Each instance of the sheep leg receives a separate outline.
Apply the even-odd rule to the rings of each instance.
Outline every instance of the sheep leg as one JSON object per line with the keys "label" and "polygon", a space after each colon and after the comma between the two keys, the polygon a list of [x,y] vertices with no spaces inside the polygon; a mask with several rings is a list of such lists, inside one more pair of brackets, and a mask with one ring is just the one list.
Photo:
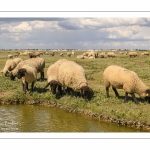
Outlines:
{"label": "sheep leg", "polygon": [[73,92],[72,88],[67,87],[67,92],[70,96],[71,95],[72,98],[73,96]]}
{"label": "sheep leg", "polygon": [[62,89],[61,85],[58,85],[58,91],[60,94],[61,96],[62,94]]}
{"label": "sheep leg", "polygon": [[128,93],[126,91],[125,94],[124,103],[128,103],[127,102]]}
{"label": "sheep leg", "polygon": [[118,92],[116,88],[112,87],[113,90],[117,98],[118,96],[119,98],[119,96]]}
{"label": "sheep leg", "polygon": [[31,85],[31,90],[33,93],[34,82],[32,82]]}
{"label": "sheep leg", "polygon": [[25,84],[23,83],[22,82],[23,91],[26,95],[26,82]]}
{"label": "sheep leg", "polygon": [[109,87],[106,87],[106,96],[109,97],[110,97],[109,94]]}
{"label": "sheep leg", "polygon": [[136,104],[140,104],[139,103],[136,98],[134,93],[131,93],[133,99]]}
{"label": "sheep leg", "polygon": [[40,76],[41,81],[44,80],[44,72],[41,72],[41,78]]}
{"label": "sheep leg", "polygon": [[26,90],[30,90],[28,88],[28,83],[26,82],[25,81],[26,85]]}

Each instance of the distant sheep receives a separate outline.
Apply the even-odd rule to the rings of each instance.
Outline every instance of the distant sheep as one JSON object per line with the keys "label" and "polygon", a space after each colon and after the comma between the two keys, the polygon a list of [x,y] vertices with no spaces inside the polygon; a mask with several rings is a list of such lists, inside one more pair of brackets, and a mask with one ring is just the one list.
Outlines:
{"label": "distant sheep", "polygon": [[19,69],[17,73],[17,78],[20,79],[21,79],[23,90],[23,91],[25,94],[28,89],[28,84],[31,83],[31,91],[33,92],[34,83],[36,82],[37,76],[37,72],[36,68],[32,67],[34,66],[27,65],[25,65]]}
{"label": "distant sheep", "polygon": [[13,55],[12,54],[8,54],[8,59],[11,58],[13,58]]}
{"label": "distant sheep", "polygon": [[111,58],[116,57],[116,54],[113,52],[108,52],[107,55],[107,57],[113,57]]}
{"label": "distant sheep", "polygon": [[70,57],[71,56],[71,52],[68,52],[67,55],[68,56]]}
{"label": "distant sheep", "polygon": [[14,57],[18,57],[20,54],[20,52],[16,52],[14,55]]}
{"label": "distant sheep", "polygon": [[149,52],[144,52],[144,55],[149,55]]}
{"label": "distant sheep", "polygon": [[116,96],[118,97],[119,95],[116,89],[124,89],[125,93],[125,97],[124,102],[127,102],[127,97],[128,93],[131,94],[133,99],[136,104],[138,104],[138,102],[136,98],[134,93],[136,93],[141,97],[145,98],[149,103],[150,101],[150,91],[149,87],[144,84],[139,78],[135,72],[128,70],[119,66],[113,65],[109,66],[104,70],[103,77],[104,83],[106,90],[106,94],[108,98],[109,96],[109,87],[112,86],[112,88]]}
{"label": "distant sheep", "polygon": [[77,55],[77,57],[75,58],[80,59],[84,59],[84,56],[82,55]]}
{"label": "distant sheep", "polygon": [[60,53],[60,56],[63,56],[63,53]]}
{"label": "distant sheep", "polygon": [[24,59],[19,58],[15,58],[13,59],[9,59],[7,60],[3,69],[1,72],[6,76],[8,76],[8,73],[14,69],[17,65],[17,64],[23,60]]}
{"label": "distant sheep", "polygon": [[98,57],[101,58],[105,58],[106,57],[106,53],[104,52],[102,52],[98,54]]}
{"label": "distant sheep", "polygon": [[74,57],[75,53],[73,50],[71,53]]}
{"label": "distant sheep", "polygon": [[130,52],[128,53],[129,57],[134,57],[138,56],[138,53],[136,52]]}
{"label": "distant sheep", "polygon": [[89,97],[89,95],[91,91],[89,87],[88,86],[85,70],[84,71],[83,67],[72,61],[68,61],[63,63],[62,63],[59,68],[58,79],[60,83],[61,83],[63,87],[67,87],[69,90],[73,90],[77,92],[79,91],[81,94],[81,95],[84,99],[88,99]]}

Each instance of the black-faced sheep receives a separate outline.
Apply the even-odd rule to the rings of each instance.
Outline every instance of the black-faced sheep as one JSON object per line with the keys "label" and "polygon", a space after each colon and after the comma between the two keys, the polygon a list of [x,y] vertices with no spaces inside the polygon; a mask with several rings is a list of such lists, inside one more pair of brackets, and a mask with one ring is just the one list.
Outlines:
{"label": "black-faced sheep", "polygon": [[15,68],[15,69],[10,72],[10,79],[13,80],[14,80],[15,76],[16,76],[18,71],[22,66],[27,64],[36,68],[38,73],[40,72],[41,76],[40,79],[43,80],[44,80],[44,75],[45,61],[43,58],[37,57],[39,58],[33,58],[22,61],[19,63],[18,64]]}
{"label": "black-faced sheep", "polygon": [[58,71],[59,65],[57,64],[53,64],[49,66],[47,72],[47,80],[48,84],[44,87],[47,88],[49,85],[52,93],[52,94],[56,94],[56,90],[58,89],[58,91],[61,95],[62,94],[61,85],[59,81],[58,80]]}
{"label": "black-faced sheep", "polygon": [[91,91],[89,87],[88,86],[87,80],[86,76],[85,71],[83,68],[83,67],[72,61],[68,61],[63,63],[59,66],[58,77],[58,79],[60,83],[61,83],[63,87],[66,87],[75,91],[79,91],[81,94],[81,95],[84,99],[88,99]]}
{"label": "black-faced sheep", "polygon": [[19,62],[23,61],[23,59],[19,58],[15,58],[13,59],[9,59],[7,60],[3,69],[1,72],[6,76],[8,76],[9,72],[13,70],[17,65]]}
{"label": "black-faced sheep", "polygon": [[128,93],[131,94],[133,99],[136,104],[138,104],[138,102],[136,98],[134,93],[138,94],[140,97],[145,98],[149,103],[150,101],[150,91],[149,87],[144,84],[139,78],[136,73],[127,69],[123,68],[119,66],[114,65],[110,65],[112,66],[109,66],[104,70],[103,75],[104,84],[106,89],[106,94],[108,98],[109,96],[109,87],[112,86],[113,92],[114,90],[116,96],[118,97],[119,95],[116,89],[124,89],[125,93],[125,97],[124,102],[127,102],[127,99]]}
{"label": "black-faced sheep", "polygon": [[55,62],[55,63],[50,66],[49,67],[47,71],[47,79],[48,83],[45,87],[46,89],[49,85],[50,86],[51,92],[54,94],[56,94],[56,89],[58,89],[58,91],[60,94],[61,96],[62,94],[62,87],[59,81],[58,80],[58,69],[61,64],[69,60],[65,59],[59,59],[59,60]]}
{"label": "black-faced sheep", "polygon": [[18,70],[17,74],[17,78],[20,79],[21,79],[23,90],[23,91],[25,94],[28,89],[28,84],[31,83],[31,91],[33,92],[34,83],[36,82],[37,76],[37,72],[36,68],[35,68],[32,66],[28,65],[24,65],[23,67]]}

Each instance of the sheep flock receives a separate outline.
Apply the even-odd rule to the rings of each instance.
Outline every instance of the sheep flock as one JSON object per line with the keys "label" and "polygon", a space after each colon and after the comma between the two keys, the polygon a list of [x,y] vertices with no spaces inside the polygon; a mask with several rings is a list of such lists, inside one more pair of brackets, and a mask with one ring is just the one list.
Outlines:
{"label": "sheep flock", "polygon": [[[54,95],[60,94],[60,96],[67,95],[78,97],[81,97],[86,100],[91,100],[93,94],[93,90],[89,86],[88,82],[88,78],[86,70],[83,65],[78,63],[78,59],[91,59],[91,61],[95,61],[95,59],[100,59],[105,58],[110,59],[114,59],[117,57],[127,57],[131,59],[135,57],[144,57],[142,56],[148,57],[149,53],[147,52],[141,53],[141,55],[136,52],[119,52],[121,53],[113,52],[99,52],[92,50],[86,51],[81,54],[76,55],[75,51],[66,52],[62,51],[60,52],[56,51],[48,52],[31,52],[25,51],[24,53],[20,53],[10,54],[7,56],[7,60],[1,72],[3,73],[5,77],[10,77],[11,80],[15,80],[15,76],[19,79],[22,85],[22,90],[25,94],[28,90],[29,92],[28,84],[31,84],[31,92],[34,92],[34,86],[38,80],[38,73],[40,73],[40,81],[46,82],[44,88],[43,86],[43,91],[49,87],[49,91]],[[108,65],[103,71],[103,84],[105,88],[106,92],[106,97],[110,97],[109,89],[111,85],[116,97],[120,97],[117,89],[121,89],[125,91],[124,102],[126,103],[128,98],[128,94],[131,94],[133,101],[137,104],[139,103],[135,95],[136,94],[145,99],[150,104],[150,89],[138,76],[134,71],[125,68],[121,66],[115,65]],[[60,58],[52,63],[46,63],[42,55],[46,55],[51,58],[51,57],[55,57],[56,54]],[[24,60],[18,57],[21,56],[28,56],[28,58]],[[75,59],[71,61],[69,58],[71,57]],[[44,73],[45,70],[46,76]]]}

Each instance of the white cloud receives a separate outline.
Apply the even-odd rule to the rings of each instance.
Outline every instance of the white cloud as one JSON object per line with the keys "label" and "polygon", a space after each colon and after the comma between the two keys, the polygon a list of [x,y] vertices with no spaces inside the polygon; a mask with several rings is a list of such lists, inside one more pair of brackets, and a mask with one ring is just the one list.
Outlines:
{"label": "white cloud", "polygon": [[32,30],[32,28],[29,24],[28,22],[21,22],[20,24],[16,26],[12,26],[10,25],[8,30],[11,32],[28,32]]}

